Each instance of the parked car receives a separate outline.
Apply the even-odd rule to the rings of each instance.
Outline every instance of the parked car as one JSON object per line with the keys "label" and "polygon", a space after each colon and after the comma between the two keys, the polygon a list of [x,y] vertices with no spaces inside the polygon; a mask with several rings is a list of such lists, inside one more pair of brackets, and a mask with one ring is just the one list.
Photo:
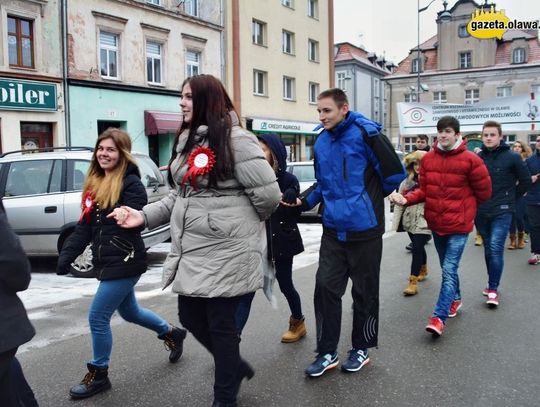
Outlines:
{"label": "parked car", "polygon": [[[73,231],[81,214],[81,196],[86,174],[90,164],[93,149],[84,147],[67,147],[63,148],[49,148],[47,152],[32,150],[9,152],[0,156],[0,193],[11,225],[20,238],[23,246],[28,256],[57,256],[67,238]],[[146,189],[149,202],[155,202],[168,194],[169,189],[162,175],[153,161],[145,154],[133,153],[141,174],[141,179]],[[71,273],[79,277],[89,277],[93,275],[92,253],[89,246],[72,264]],[[151,230],[146,229],[141,233],[147,248],[170,239],[170,228],[168,224]]]}
{"label": "parked car", "polygon": [[[306,190],[313,185],[316,181],[315,177],[313,161],[302,161],[300,162],[293,162],[287,163],[287,170],[296,176],[300,184],[300,194]],[[304,211],[301,216],[305,218],[311,218],[320,219],[321,215],[319,208],[319,203],[315,207],[308,211]]]}

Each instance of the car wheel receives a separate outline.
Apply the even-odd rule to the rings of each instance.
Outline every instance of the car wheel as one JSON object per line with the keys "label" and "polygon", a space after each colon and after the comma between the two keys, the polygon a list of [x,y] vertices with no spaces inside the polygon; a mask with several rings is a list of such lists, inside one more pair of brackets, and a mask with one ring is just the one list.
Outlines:
{"label": "car wheel", "polygon": [[82,254],[77,257],[71,265],[70,272],[73,276],[83,278],[91,278],[95,277],[94,271],[93,258],[90,244],[85,249]]}

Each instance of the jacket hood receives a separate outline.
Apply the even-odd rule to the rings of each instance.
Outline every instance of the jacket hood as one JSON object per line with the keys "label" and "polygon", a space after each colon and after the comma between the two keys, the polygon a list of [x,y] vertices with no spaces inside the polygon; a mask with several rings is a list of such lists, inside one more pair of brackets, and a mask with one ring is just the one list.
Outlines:
{"label": "jacket hood", "polygon": [[278,167],[278,174],[286,171],[287,165],[286,161],[287,157],[287,152],[284,144],[277,134],[273,133],[265,133],[263,134],[259,134],[257,137],[265,143],[270,149],[273,155],[277,161]]}
{"label": "jacket hood", "polygon": [[438,141],[433,142],[432,151],[438,154],[445,155],[452,155],[462,153],[462,152],[467,150],[467,139],[463,139],[460,145],[456,148],[452,150],[447,150],[449,151],[442,150],[437,147],[438,143]]}
{"label": "jacket hood", "polygon": [[140,172],[138,167],[137,165],[130,162],[127,167],[126,171],[124,175],[124,178],[131,174],[135,175],[139,178],[141,178]]}

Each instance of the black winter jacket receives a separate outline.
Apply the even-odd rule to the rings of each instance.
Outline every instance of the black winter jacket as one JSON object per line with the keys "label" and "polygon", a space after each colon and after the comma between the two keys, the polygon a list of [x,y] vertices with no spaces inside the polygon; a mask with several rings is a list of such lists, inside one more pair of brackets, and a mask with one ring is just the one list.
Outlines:
{"label": "black winter jacket", "polygon": [[495,150],[490,150],[483,146],[479,155],[483,160],[490,174],[492,185],[492,195],[490,199],[478,207],[477,216],[493,217],[506,212],[515,212],[515,205],[516,199],[521,197],[531,187],[531,178],[526,163],[522,160],[520,155],[511,151],[508,145],[503,140]]}
{"label": "black winter jacket", "polygon": [[[297,221],[301,212],[301,207],[287,207],[280,204],[276,210],[266,222],[267,226],[267,236],[272,248],[271,252],[274,260],[291,257],[304,251],[302,239],[297,225]],[[286,152],[285,147],[277,135],[270,133],[258,135],[258,137],[268,145],[278,163],[277,179],[281,192],[284,193],[288,190],[294,191],[294,196],[298,197],[300,187],[296,176],[286,171]]]}
{"label": "black winter jacket", "polygon": [[27,289],[31,279],[30,270],[30,265],[18,238],[9,225],[2,202],[0,201],[0,253],[0,354],[13,349],[27,342],[35,335],[35,331],[28,318],[25,308],[16,293]]}
{"label": "black winter jacket", "polygon": [[124,205],[140,211],[147,203],[147,197],[145,189],[140,179],[140,174],[138,168],[130,163],[123,180],[123,185],[119,200],[112,208],[102,208],[98,205],[94,205],[90,217],[90,223],[81,219],[70,237],[63,246],[58,262],[57,274],[67,274],[71,263],[91,241],[95,275],[98,280],[106,280],[130,277],[144,273],[147,268],[145,246],[140,234],[142,227],[129,229],[121,228],[114,219],[107,218],[114,208]]}

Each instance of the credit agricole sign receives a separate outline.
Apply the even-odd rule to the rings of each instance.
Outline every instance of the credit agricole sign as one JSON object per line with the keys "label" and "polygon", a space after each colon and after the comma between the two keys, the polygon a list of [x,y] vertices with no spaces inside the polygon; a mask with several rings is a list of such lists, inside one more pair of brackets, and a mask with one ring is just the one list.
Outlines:
{"label": "credit agricole sign", "polygon": [[4,78],[0,78],[0,109],[11,109],[33,111],[33,110],[44,111],[57,111],[57,102],[56,85],[53,83],[35,82],[20,80],[15,80]]}

